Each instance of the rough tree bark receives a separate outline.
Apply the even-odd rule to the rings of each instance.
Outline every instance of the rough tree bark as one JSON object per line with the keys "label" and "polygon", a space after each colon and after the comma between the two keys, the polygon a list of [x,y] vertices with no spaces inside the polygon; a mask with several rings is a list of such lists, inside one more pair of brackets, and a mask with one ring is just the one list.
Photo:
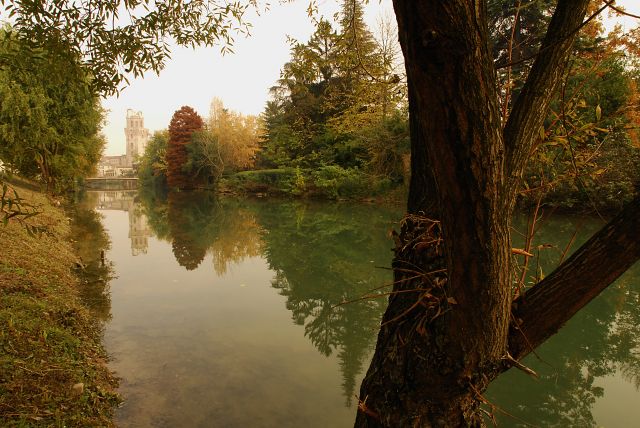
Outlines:
{"label": "rough tree bark", "polygon": [[[361,388],[356,426],[483,426],[479,408],[481,395],[492,379],[512,365],[512,356],[521,357],[557,330],[571,316],[640,257],[638,243],[632,240],[638,225],[639,205],[637,201],[556,271],[513,305],[517,315],[512,323],[512,263],[509,229],[522,172],[559,81],[575,35],[585,16],[589,0],[559,0],[538,57],[505,125],[501,124],[495,70],[489,50],[485,1],[463,0],[393,0],[407,72],[412,146],[412,174],[407,216],[396,239],[394,270],[395,285],[380,329],[375,354]],[[619,260],[610,269],[602,270],[593,261],[594,254],[601,260],[612,256]],[[569,296],[578,281],[581,285],[582,296]],[[535,327],[533,321],[541,316],[546,320]],[[563,298],[567,305],[549,303]]]}

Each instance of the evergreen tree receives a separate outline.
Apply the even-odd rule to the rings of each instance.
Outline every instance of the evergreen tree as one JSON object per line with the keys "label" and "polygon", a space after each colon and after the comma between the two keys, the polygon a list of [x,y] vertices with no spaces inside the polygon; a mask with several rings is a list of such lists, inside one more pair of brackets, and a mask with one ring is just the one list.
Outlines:
{"label": "evergreen tree", "polygon": [[[272,98],[263,114],[264,126],[262,164],[269,166],[291,166],[307,168],[318,168],[328,164],[345,168],[370,169],[373,173],[401,172],[400,147],[408,145],[395,142],[406,141],[407,131],[396,133],[404,93],[399,77],[395,72],[398,50],[389,42],[395,38],[387,26],[379,41],[374,38],[364,22],[362,2],[353,0],[343,2],[340,21],[340,33],[336,32],[328,21],[322,19],[317,22],[316,30],[308,42],[295,44],[292,48],[290,61],[284,65],[281,78],[271,92]],[[391,153],[385,145],[391,146]]]}
{"label": "evergreen tree", "polygon": [[312,167],[324,163],[330,163],[334,161],[331,138],[326,138],[326,123],[329,118],[342,110],[344,103],[336,102],[335,98],[329,102],[331,94],[342,94],[338,87],[339,79],[336,68],[336,58],[338,43],[337,35],[328,21],[321,19],[316,26],[316,30],[307,44],[297,43],[291,48],[291,60],[284,65],[281,77],[275,87],[271,90],[273,101],[268,105],[269,110],[265,117],[266,134],[269,138],[267,144],[265,156],[272,152],[279,152],[278,157],[269,160],[281,166],[295,166]]}
{"label": "evergreen tree", "polygon": [[342,75],[352,80],[352,84],[356,84],[360,82],[365,81],[374,76],[378,71],[380,63],[375,40],[364,20],[363,6],[360,0],[343,0],[340,15],[340,66]]}

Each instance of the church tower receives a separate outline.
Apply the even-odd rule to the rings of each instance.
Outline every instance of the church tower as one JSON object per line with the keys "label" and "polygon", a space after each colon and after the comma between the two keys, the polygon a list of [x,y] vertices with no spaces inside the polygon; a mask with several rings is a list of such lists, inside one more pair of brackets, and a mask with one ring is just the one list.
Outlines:
{"label": "church tower", "polygon": [[127,110],[125,134],[126,136],[126,166],[131,167],[133,163],[138,157],[143,155],[149,138],[149,130],[144,127],[144,120],[141,112],[136,112],[131,109]]}

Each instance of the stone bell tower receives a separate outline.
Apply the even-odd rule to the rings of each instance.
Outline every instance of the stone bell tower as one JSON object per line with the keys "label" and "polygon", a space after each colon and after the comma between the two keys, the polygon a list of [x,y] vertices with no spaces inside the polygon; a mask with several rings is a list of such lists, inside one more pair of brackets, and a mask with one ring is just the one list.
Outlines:
{"label": "stone bell tower", "polygon": [[129,108],[127,111],[125,132],[126,138],[126,166],[131,167],[138,157],[143,156],[149,137],[149,130],[144,127],[144,120],[141,112],[136,112]]}

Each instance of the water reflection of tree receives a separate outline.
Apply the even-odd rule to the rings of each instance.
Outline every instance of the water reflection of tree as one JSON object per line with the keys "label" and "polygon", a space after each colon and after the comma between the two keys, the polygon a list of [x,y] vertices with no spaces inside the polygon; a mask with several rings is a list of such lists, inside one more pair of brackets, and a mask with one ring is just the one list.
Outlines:
{"label": "water reflection of tree", "polygon": [[220,219],[221,223],[220,232],[217,238],[212,244],[209,249],[212,255],[213,266],[215,271],[218,275],[222,275],[226,273],[230,265],[239,263],[247,258],[257,256],[262,253],[261,228],[258,224],[254,214],[246,209],[240,201],[228,199],[221,202],[221,207],[224,214]]}
{"label": "water reflection of tree", "polygon": [[214,193],[205,191],[189,192],[173,192],[166,194],[144,189],[140,194],[143,211],[147,217],[150,228],[157,237],[171,242],[174,255],[179,264],[189,270],[195,269],[203,260],[207,252],[212,253],[214,271],[220,275],[226,273],[229,264],[239,262],[248,257],[257,256],[261,250],[260,229],[255,220],[255,215],[247,210],[240,201],[230,199],[218,200]]}
{"label": "water reflection of tree", "polygon": [[397,213],[358,205],[304,205],[296,203],[262,204],[256,210],[260,224],[263,228],[264,252],[270,266],[276,273],[272,285],[287,299],[286,306],[291,311],[294,323],[305,326],[305,334],[322,354],[329,355],[336,351],[343,377],[343,390],[348,406],[354,394],[356,378],[361,372],[374,344],[376,330],[386,303],[386,298],[371,299],[340,305],[338,304],[355,299],[390,280],[390,273],[374,266],[389,266],[391,258],[391,243],[384,235],[393,219],[397,218]]}
{"label": "water reflection of tree", "polygon": [[389,266],[391,259],[391,242],[385,238],[385,232],[399,213],[361,205],[307,205],[290,202],[279,203],[229,199],[218,200],[202,192],[181,192],[174,196],[170,194],[164,206],[161,198],[141,197],[152,230],[167,231],[166,237],[171,240],[176,258],[186,268],[198,266],[207,250],[212,254],[214,270],[220,275],[226,273],[229,265],[262,254],[276,273],[272,283],[287,300],[286,305],[295,323],[304,326],[305,334],[323,355],[337,354],[343,377],[343,389],[348,406],[354,394],[356,381],[372,350],[380,318],[386,304],[386,297],[336,306],[343,302],[355,299],[390,280],[390,273],[374,266]]}
{"label": "water reflection of tree", "polygon": [[170,192],[168,196],[168,219],[170,234],[172,238],[172,251],[179,264],[189,270],[197,268],[204,258],[207,250],[217,236],[220,226],[215,222],[216,214],[216,204],[215,195],[210,192]]}
{"label": "water reflection of tree", "polygon": [[[598,378],[618,373],[631,381],[638,389],[640,376],[640,338],[637,333],[640,322],[640,266],[636,265],[575,317],[558,333],[536,351],[541,360],[532,355],[523,362],[539,373],[541,380],[521,379],[514,381],[515,377],[524,378],[524,374],[512,371],[506,373],[494,383],[488,393],[489,399],[517,418],[541,426],[577,426],[586,427],[597,426],[591,410],[597,399],[607,393],[598,384]],[[546,240],[562,248],[570,238],[577,222],[572,219],[563,218],[555,220],[542,230],[542,235],[538,237],[539,242]],[[547,272],[558,259],[558,252],[553,250],[543,254],[540,263]],[[502,416],[502,422],[509,426],[525,426],[519,420]],[[577,241],[583,240],[589,235],[594,226],[586,223]]]}
{"label": "water reflection of tree", "polygon": [[160,188],[150,188],[144,187],[139,191],[138,198],[142,208],[142,213],[146,216],[149,225],[156,238],[167,241],[171,241],[168,218],[167,192]]}
{"label": "water reflection of tree", "polygon": [[84,303],[99,321],[107,321],[111,316],[111,302],[109,288],[109,282],[113,277],[113,264],[102,257],[110,247],[109,237],[101,221],[101,216],[93,209],[97,204],[98,193],[86,193],[79,201],[68,207],[68,213],[71,219],[71,232],[74,248],[80,258],[83,266],[80,272],[82,283],[80,290],[80,296]]}

